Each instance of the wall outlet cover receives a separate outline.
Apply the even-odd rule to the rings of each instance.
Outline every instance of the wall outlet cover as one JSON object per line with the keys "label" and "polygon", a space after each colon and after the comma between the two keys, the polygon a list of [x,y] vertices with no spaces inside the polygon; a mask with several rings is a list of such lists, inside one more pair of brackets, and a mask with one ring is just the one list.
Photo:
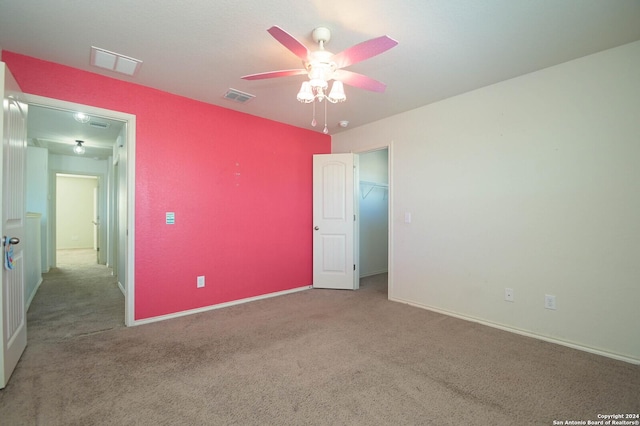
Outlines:
{"label": "wall outlet cover", "polygon": [[510,288],[505,288],[504,297],[505,301],[514,302],[514,290]]}

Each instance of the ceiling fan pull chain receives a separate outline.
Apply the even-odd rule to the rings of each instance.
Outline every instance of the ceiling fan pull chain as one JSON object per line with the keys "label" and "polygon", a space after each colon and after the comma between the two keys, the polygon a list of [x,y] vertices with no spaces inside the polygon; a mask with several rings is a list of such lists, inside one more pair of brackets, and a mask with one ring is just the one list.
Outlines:
{"label": "ceiling fan pull chain", "polygon": [[312,127],[316,127],[317,122],[315,116],[315,102],[312,103],[313,109],[313,117],[311,123]]}
{"label": "ceiling fan pull chain", "polygon": [[328,134],[327,117],[327,102],[324,103],[325,115],[325,122],[323,132],[324,134]]}

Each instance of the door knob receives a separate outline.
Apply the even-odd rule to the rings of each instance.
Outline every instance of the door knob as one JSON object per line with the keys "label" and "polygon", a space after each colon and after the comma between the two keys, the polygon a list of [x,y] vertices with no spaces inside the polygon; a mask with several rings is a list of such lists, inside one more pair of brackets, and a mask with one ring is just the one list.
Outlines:
{"label": "door knob", "polygon": [[315,226],[314,229],[315,231],[316,229],[316,231],[320,229],[319,226]]}
{"label": "door knob", "polygon": [[[20,239],[16,237],[11,237],[8,241],[8,243],[14,245],[19,243],[20,241]],[[7,237],[5,236],[3,236],[2,241],[3,245],[7,245]]]}

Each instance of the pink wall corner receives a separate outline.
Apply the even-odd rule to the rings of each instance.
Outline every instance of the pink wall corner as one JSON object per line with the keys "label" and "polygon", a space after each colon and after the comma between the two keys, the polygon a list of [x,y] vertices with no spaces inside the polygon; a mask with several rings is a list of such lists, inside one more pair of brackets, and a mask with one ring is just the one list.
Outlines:
{"label": "pink wall corner", "polygon": [[[24,92],[32,94],[124,112],[136,115],[136,217],[135,318],[139,320],[304,286],[312,283],[312,155],[331,151],[330,136],[278,123],[123,81],[10,52],[4,51],[2,56]],[[165,225],[166,211],[175,212],[175,225]],[[206,288],[196,289],[197,275],[206,275]]]}

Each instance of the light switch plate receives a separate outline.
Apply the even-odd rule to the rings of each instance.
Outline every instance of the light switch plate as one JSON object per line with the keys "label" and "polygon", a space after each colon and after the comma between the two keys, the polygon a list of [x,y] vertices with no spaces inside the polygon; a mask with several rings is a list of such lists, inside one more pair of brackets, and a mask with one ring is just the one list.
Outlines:
{"label": "light switch plate", "polygon": [[175,224],[175,213],[173,212],[166,212],[166,224],[171,225]]}
{"label": "light switch plate", "polygon": [[545,297],[544,306],[546,309],[555,310],[557,309],[556,300],[556,296],[554,295],[545,294]]}

